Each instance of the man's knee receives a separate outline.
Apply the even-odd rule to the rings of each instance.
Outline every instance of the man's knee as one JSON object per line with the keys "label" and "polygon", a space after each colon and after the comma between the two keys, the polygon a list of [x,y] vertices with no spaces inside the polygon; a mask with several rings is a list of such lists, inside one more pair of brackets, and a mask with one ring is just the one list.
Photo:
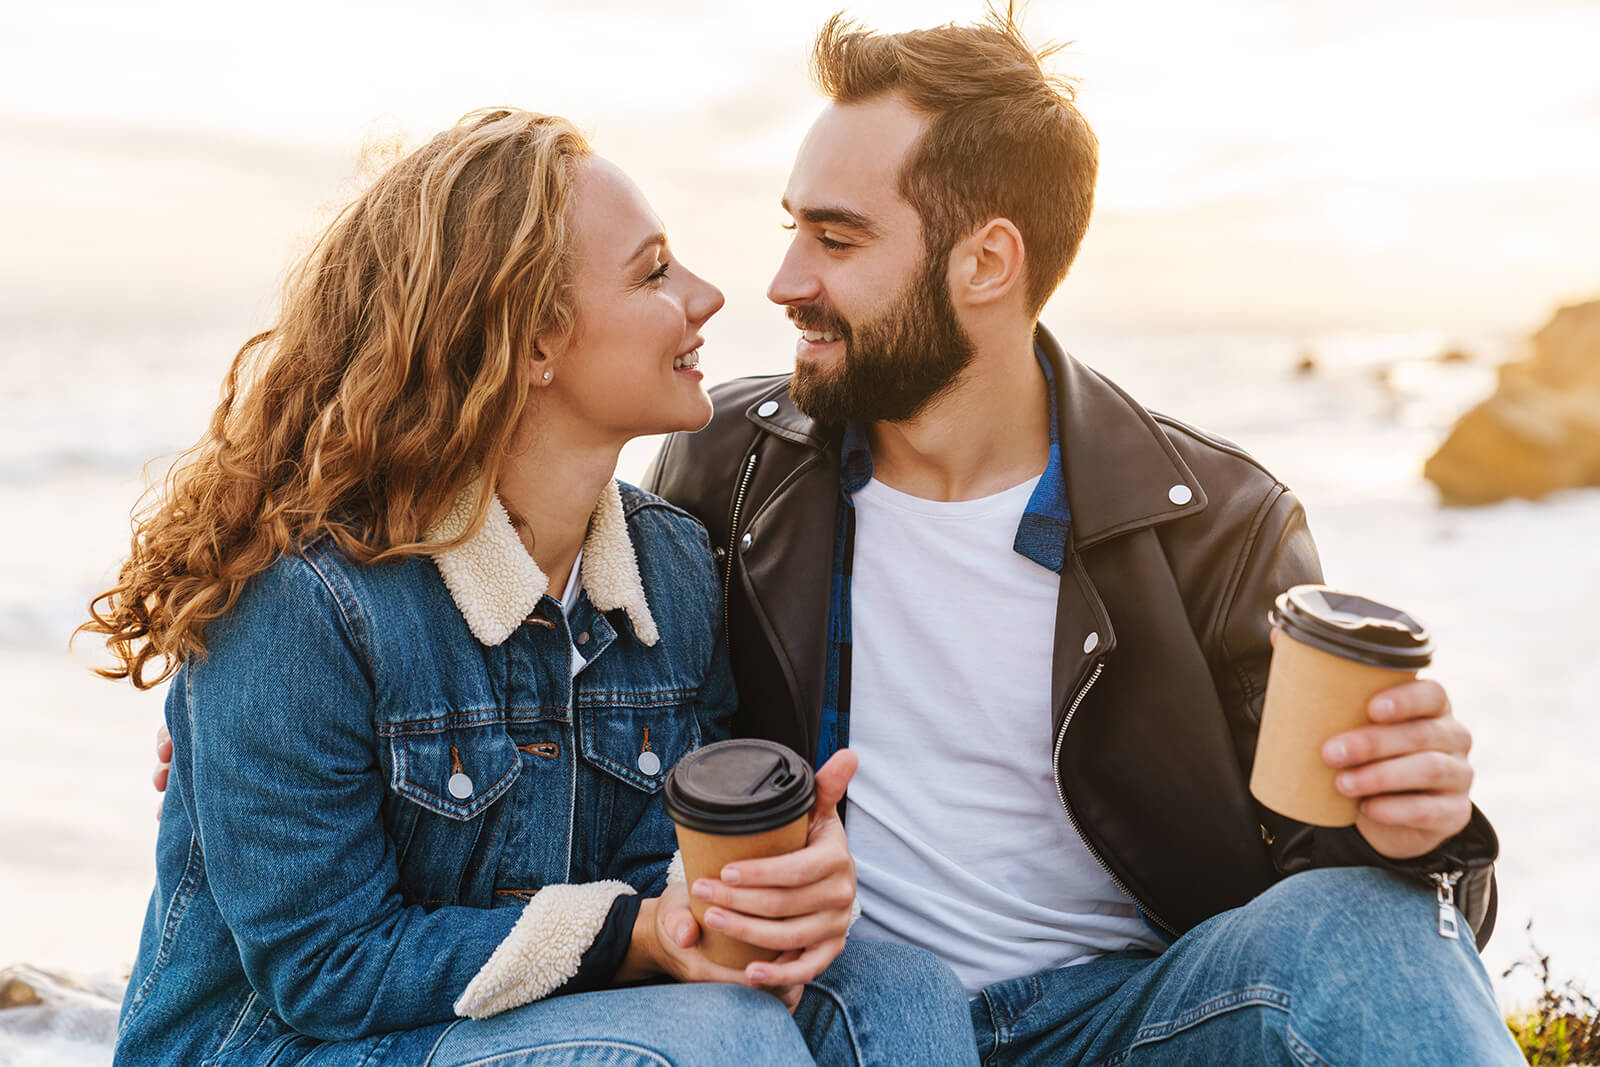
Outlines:
{"label": "man's knee", "polygon": [[959,980],[949,966],[931,952],[921,948],[897,942],[862,939],[849,941],[841,956],[812,983],[853,1001],[852,991],[882,990],[889,985],[908,1002],[928,1005],[943,1002],[956,1005],[965,1013],[967,996]]}
{"label": "man's knee", "polygon": [[1257,952],[1329,963],[1336,961],[1352,976],[1370,968],[1380,974],[1394,973],[1396,960],[1411,968],[1481,971],[1469,927],[1457,916],[1461,936],[1456,941],[1440,936],[1437,898],[1429,885],[1379,868],[1353,867],[1310,870],[1283,880],[1236,913],[1235,924]]}

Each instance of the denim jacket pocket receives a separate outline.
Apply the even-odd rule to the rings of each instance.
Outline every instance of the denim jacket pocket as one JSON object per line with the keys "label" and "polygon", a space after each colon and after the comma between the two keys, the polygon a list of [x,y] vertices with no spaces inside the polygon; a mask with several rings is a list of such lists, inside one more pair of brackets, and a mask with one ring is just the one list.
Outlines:
{"label": "denim jacket pocket", "polygon": [[454,727],[437,719],[422,723],[396,723],[388,726],[391,761],[391,787],[394,792],[441,816],[460,821],[471,820],[482,813],[510,788],[519,771],[516,749],[502,722]]}
{"label": "denim jacket pocket", "polygon": [[588,764],[647,794],[659,793],[668,770],[680,758],[700,745],[699,727],[686,696],[674,693],[657,696],[648,694],[609,694],[605,702],[580,709],[582,755]]}

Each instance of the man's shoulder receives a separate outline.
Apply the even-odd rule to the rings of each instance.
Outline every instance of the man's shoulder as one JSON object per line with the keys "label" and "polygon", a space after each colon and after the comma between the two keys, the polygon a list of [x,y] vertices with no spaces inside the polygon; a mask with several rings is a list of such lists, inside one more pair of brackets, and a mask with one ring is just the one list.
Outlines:
{"label": "man's shoulder", "polygon": [[1253,486],[1264,491],[1280,484],[1270,470],[1240,445],[1224,437],[1169,415],[1151,411],[1151,416],[1171,443],[1204,483],[1208,475],[1224,477],[1230,484],[1243,488]]}

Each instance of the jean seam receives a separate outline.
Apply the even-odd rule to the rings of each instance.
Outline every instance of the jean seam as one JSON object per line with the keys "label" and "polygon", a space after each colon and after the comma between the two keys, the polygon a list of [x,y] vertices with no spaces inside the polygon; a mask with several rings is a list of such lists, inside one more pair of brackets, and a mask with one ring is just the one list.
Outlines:
{"label": "jean seam", "polygon": [[204,862],[197,834],[191,832],[188,852],[184,869],[175,888],[163,921],[160,946],[150,971],[135,994],[128,1015],[120,1021],[119,1038],[139,1012],[148,996],[165,969],[180,924],[198,889],[204,866]]}
{"label": "jean seam", "polygon": [[1258,985],[1217,996],[1171,1019],[1139,1028],[1126,1047],[1104,1061],[1107,1067],[1113,1067],[1126,1061],[1137,1048],[1165,1040],[1222,1014],[1245,1007],[1268,1007],[1288,1014],[1291,1010],[1292,1000],[1289,994],[1268,985]]}
{"label": "jean seam", "polygon": [[1310,1067],[1331,1067],[1330,1062],[1317,1053],[1294,1029],[1292,1023],[1286,1025],[1285,1036],[1291,1053],[1296,1059]]}
{"label": "jean seam", "polygon": [[814,980],[810,985],[811,989],[828,997],[834,1004],[844,1024],[844,1031],[856,1065],[863,1063],[860,1045],[852,1019],[843,998],[820,982]]}
{"label": "jean seam", "polygon": [[431,1067],[432,1061],[440,1046],[448,1035],[465,1022],[465,1018],[458,1018],[445,1027],[436,1039],[422,1063],[422,1067]]}
{"label": "jean seam", "polygon": [[605,1049],[632,1052],[662,1067],[673,1067],[672,1061],[654,1050],[628,1042],[599,1039],[581,1039],[525,1045],[514,1048],[503,1048],[480,1058],[463,1061],[457,1067],[487,1067],[494,1064],[505,1063],[515,1057],[530,1053],[571,1049]]}

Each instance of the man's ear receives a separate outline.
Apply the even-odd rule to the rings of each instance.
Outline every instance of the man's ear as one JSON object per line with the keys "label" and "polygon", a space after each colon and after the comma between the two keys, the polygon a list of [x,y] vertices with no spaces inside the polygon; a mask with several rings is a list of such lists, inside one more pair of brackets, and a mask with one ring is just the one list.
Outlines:
{"label": "man's ear", "polygon": [[1024,282],[1025,246],[1019,230],[1009,219],[997,217],[981,225],[957,245],[952,254],[952,293],[956,304],[991,304],[1010,296]]}

